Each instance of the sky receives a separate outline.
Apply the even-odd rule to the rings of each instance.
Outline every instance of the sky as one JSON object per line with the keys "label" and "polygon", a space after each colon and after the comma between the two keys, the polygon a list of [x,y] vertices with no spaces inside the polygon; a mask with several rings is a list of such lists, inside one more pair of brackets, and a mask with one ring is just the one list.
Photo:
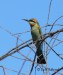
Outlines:
{"label": "sky", "polygon": [[[29,24],[21,19],[27,18],[25,19],[35,18],[37,19],[41,27],[45,25],[46,25],[48,16],[48,13],[50,0],[0,0],[0,36],[1,34],[0,39],[0,56],[1,56],[13,48],[16,47],[16,39],[17,41],[16,37],[15,37],[8,33],[10,32],[14,34],[21,33],[23,33],[20,36],[21,42],[19,39],[18,44],[20,44],[26,41],[27,40],[31,39],[32,37],[31,38],[31,34],[30,32],[28,33],[24,33],[22,32],[30,31],[30,28]],[[52,0],[51,12],[50,13],[50,18],[48,23],[51,24],[59,17],[63,15],[63,0]],[[19,71],[19,70],[22,65],[24,61],[25,60],[19,60],[10,56],[10,57],[5,58],[4,60],[0,61],[0,66],[1,66],[3,65],[4,67]],[[48,67],[51,68],[60,68],[62,66],[63,62],[60,58],[53,53],[53,52],[52,50],[48,56]],[[22,69],[22,73],[25,73],[27,75],[29,74],[29,70],[31,69],[31,65],[32,63],[28,61],[27,61],[24,66],[23,71]],[[23,51],[21,51],[26,57],[28,53],[30,51],[31,51],[30,48],[27,47],[21,50]],[[60,44],[60,45],[54,48],[57,52],[61,53],[63,52],[62,49],[62,44]],[[6,69],[5,72],[6,70],[6,75],[17,75],[17,73]],[[35,58],[34,57],[34,53],[32,51],[29,55],[28,57],[31,59]],[[52,31],[56,31],[57,29],[61,29],[62,27],[57,26],[53,28]],[[25,58],[20,55],[18,54],[20,53],[16,53],[12,55],[23,58]],[[63,23],[63,19],[60,19],[57,23],[57,24],[61,24]],[[0,67],[0,75],[4,75],[1,67]],[[63,38],[62,39],[62,34],[61,34],[57,37],[62,40]],[[45,34],[45,28],[42,28],[42,33]],[[41,71],[37,71],[37,74],[38,75],[38,74],[41,75],[42,72]],[[35,75],[35,71],[34,69],[32,75]],[[50,29],[51,28],[47,28],[47,33]]]}

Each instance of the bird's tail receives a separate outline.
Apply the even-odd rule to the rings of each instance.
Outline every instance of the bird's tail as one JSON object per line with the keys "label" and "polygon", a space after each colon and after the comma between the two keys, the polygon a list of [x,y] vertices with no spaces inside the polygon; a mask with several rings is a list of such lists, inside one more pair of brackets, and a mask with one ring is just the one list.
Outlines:
{"label": "bird's tail", "polygon": [[46,64],[46,60],[45,59],[42,51],[40,45],[37,49],[37,57],[38,55],[37,62],[39,64]]}

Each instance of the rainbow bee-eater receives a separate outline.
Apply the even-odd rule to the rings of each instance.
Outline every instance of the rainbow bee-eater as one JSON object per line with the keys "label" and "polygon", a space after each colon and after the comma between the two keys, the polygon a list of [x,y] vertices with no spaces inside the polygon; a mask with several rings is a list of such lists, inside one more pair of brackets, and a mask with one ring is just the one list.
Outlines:
{"label": "rainbow bee-eater", "polygon": [[46,64],[45,57],[44,59],[42,48],[41,50],[41,46],[42,46],[40,41],[38,41],[42,39],[42,34],[40,26],[38,22],[35,18],[33,18],[29,20],[25,19],[22,19],[28,22],[31,28],[31,33],[33,41],[34,43],[35,41],[35,45],[37,49],[37,57],[38,55],[37,59],[37,63],[40,64]]}

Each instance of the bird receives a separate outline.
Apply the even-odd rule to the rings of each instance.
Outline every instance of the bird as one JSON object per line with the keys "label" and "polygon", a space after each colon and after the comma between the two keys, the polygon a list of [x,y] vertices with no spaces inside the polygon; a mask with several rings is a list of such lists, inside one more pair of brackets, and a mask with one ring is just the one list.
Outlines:
{"label": "bird", "polygon": [[33,18],[30,19],[29,20],[27,19],[23,19],[23,20],[28,22],[31,28],[31,33],[33,42],[35,42],[35,44],[37,51],[36,50],[37,54],[36,52],[37,56],[37,63],[40,64],[46,64],[46,62],[45,58],[43,54],[43,52],[41,48],[42,44],[42,42],[38,41],[42,39],[42,32],[39,24],[37,19]]}

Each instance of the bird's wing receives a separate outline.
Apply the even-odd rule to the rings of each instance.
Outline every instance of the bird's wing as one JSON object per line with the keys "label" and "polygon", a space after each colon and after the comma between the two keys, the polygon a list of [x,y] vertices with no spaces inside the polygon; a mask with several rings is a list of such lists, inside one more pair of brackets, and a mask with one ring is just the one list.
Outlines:
{"label": "bird's wing", "polygon": [[40,27],[39,26],[39,32],[42,39],[42,32]]}

